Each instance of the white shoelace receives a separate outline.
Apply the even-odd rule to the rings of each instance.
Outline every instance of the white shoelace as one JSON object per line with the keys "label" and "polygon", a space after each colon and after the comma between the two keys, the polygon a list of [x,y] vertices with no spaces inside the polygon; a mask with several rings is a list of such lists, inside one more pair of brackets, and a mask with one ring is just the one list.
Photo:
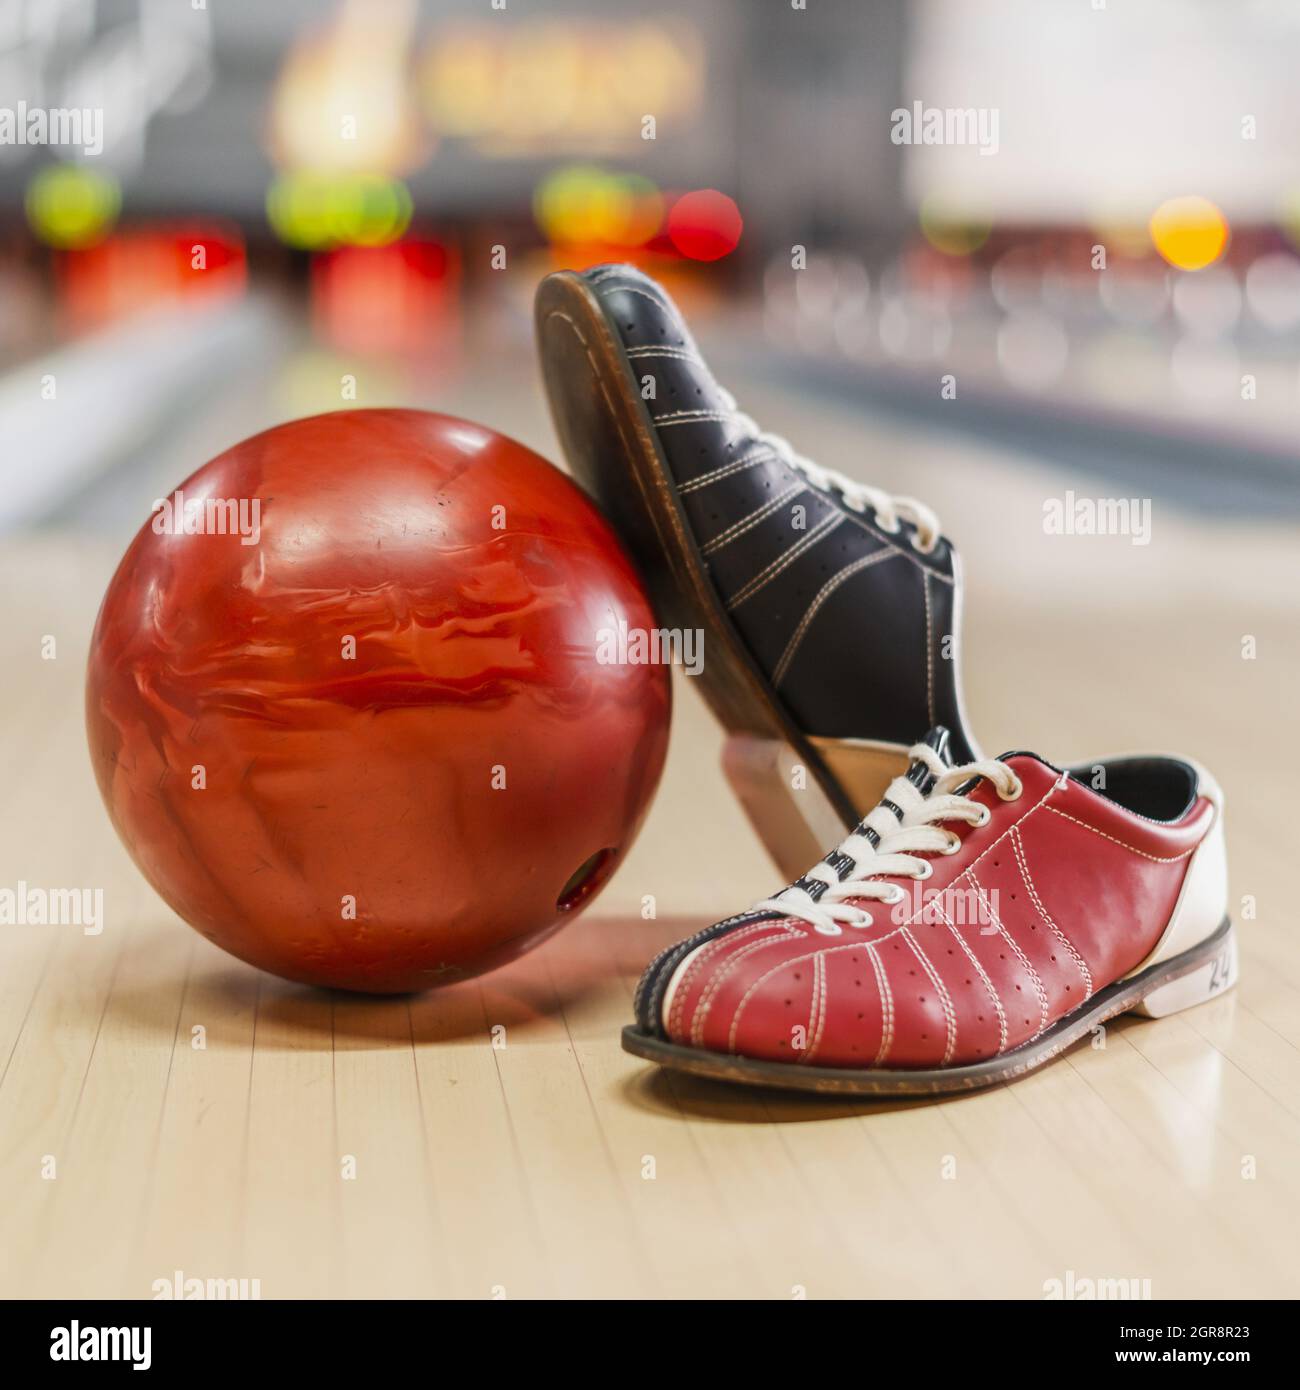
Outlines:
{"label": "white shoelace", "polygon": [[[880,881],[878,876],[903,876],[923,881],[931,876],[934,867],[916,854],[951,854],[961,847],[961,837],[938,826],[941,821],[961,821],[973,826],[984,826],[991,816],[987,807],[954,790],[974,778],[990,780],[1002,800],[1016,800],[1024,788],[1013,770],[998,760],[983,760],[948,768],[927,744],[918,744],[909,749],[909,761],[922,761],[936,779],[926,795],[903,775],[894,779],[884,797],[902,810],[901,820],[883,803],[872,810],[858,828],[839,844],[837,853],[850,859],[854,866],[843,880],[828,863],[820,862],[804,876],[804,881],[818,881],[828,885],[818,899],[794,884],[756,905],[755,910],[771,910],[806,921],[820,934],[838,936],[845,926],[862,929],[873,924],[870,913],[846,900],[868,899],[892,906],[907,896],[901,886]],[[868,826],[878,838],[877,845],[862,831]]]}
{"label": "white shoelace", "polygon": [[718,385],[717,389],[725,407],[740,428],[773,450],[781,460],[800,472],[816,487],[823,490],[838,489],[850,509],[860,513],[871,509],[881,530],[894,534],[900,531],[899,518],[913,522],[916,528],[914,547],[922,553],[932,552],[942,530],[936,514],[920,500],[905,496],[896,496],[864,483],[857,482],[836,471],[823,467],[797,453],[785,437],[761,429],[753,418],[739,408],[733,394]]}

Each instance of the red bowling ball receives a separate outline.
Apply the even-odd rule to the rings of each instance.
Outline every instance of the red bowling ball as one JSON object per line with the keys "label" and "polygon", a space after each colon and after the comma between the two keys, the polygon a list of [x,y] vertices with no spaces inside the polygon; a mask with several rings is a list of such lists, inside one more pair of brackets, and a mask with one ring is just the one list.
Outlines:
{"label": "red bowling ball", "polygon": [[170,906],[203,935],[245,961],[293,980],[378,993],[421,989],[489,969],[536,945],[593,898],[628,851],[660,778],[668,736],[671,687],[663,664],[634,664],[609,634],[655,626],[637,575],[607,524],[579,488],[534,452],[475,423],[415,410],[369,410],[322,415],[273,428],[232,448],[197,471],[137,534],[110,583],[92,638],[87,685],[87,731],[97,780],[114,825],[142,872]]}

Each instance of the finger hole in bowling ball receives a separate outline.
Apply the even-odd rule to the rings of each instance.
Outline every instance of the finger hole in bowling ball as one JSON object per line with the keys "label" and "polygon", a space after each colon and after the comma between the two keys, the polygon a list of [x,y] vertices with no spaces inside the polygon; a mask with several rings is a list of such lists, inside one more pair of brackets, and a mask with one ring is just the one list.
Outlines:
{"label": "finger hole in bowling ball", "polygon": [[603,885],[612,870],[616,852],[613,848],[606,847],[593,854],[578,867],[568,879],[557,898],[556,907],[561,912],[569,912],[583,903]]}

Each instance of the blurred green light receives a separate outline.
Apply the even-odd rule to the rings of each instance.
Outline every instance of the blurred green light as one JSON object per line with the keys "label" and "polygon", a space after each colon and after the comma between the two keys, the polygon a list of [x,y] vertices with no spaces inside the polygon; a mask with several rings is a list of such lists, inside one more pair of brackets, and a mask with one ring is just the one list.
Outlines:
{"label": "blurred green light", "polygon": [[53,165],[39,170],[29,182],[25,197],[26,214],[33,233],[42,241],[59,249],[80,249],[96,244],[110,231],[120,211],[121,199],[119,186],[112,176],[73,165]]}
{"label": "blurred green light", "polygon": [[383,246],[399,239],[408,229],[413,213],[413,202],[405,183],[379,174],[333,174],[300,172],[278,176],[268,188],[266,203],[267,216],[276,235],[288,245],[304,250],[320,250],[341,245]]}

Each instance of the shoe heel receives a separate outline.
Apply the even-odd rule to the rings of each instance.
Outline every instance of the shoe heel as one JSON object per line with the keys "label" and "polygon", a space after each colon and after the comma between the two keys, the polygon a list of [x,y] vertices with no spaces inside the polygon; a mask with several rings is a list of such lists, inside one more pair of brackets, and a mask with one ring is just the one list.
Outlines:
{"label": "shoe heel", "polygon": [[724,775],[767,851],[787,881],[793,881],[815,865],[846,833],[845,821],[836,811],[805,761],[785,742],[736,733],[725,740],[722,757]]}
{"label": "shoe heel", "polygon": [[1229,990],[1236,984],[1238,975],[1238,952],[1235,928],[1230,930],[1217,954],[1180,977],[1159,986],[1128,1011],[1149,1018],[1160,1018],[1200,1004]]}

